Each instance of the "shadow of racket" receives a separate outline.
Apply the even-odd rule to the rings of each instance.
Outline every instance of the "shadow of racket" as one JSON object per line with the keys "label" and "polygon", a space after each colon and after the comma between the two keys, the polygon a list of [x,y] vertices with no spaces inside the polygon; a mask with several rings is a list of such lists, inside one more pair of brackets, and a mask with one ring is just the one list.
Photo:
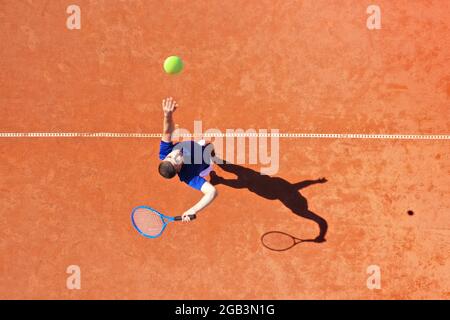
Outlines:
{"label": "shadow of racket", "polygon": [[263,246],[270,250],[280,252],[288,250],[292,248],[298,244],[304,242],[316,242],[316,239],[300,239],[281,231],[272,231],[264,233],[261,237],[261,242]]}

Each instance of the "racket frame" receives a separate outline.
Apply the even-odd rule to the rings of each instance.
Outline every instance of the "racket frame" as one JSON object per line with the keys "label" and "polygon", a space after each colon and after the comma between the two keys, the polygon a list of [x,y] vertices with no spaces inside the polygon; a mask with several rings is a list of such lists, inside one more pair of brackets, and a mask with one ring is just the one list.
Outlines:
{"label": "racket frame", "polygon": [[[133,227],[143,236],[147,238],[151,238],[153,239],[159,237],[163,232],[168,224],[168,223],[176,221],[181,221],[182,217],[180,216],[172,217],[165,215],[161,213],[155,209],[148,206],[138,206],[133,209],[131,215],[131,219]],[[163,225],[160,232],[156,235],[152,236],[145,233],[140,230],[136,224],[134,220],[134,216],[135,212],[139,209],[146,209],[151,211],[157,214],[161,219],[163,223]],[[190,219],[195,219],[197,215],[189,215]]]}
{"label": "racket frame", "polygon": [[[167,216],[148,206],[138,206],[133,209],[131,216],[132,223],[134,228],[143,236],[147,238],[156,238],[160,236],[162,234],[166,227],[168,223],[173,221],[176,220],[172,217]],[[160,232],[156,235],[152,236],[145,233],[139,229],[134,220],[134,216],[135,212],[139,209],[146,209],[151,211],[157,214],[161,219],[163,223],[163,225]],[[167,219],[167,221],[165,220],[163,219]]]}

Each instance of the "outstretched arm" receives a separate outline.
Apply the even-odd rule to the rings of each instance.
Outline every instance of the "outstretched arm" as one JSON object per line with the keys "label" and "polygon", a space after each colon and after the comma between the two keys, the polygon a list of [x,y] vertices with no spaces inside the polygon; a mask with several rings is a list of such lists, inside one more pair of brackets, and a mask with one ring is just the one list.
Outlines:
{"label": "outstretched arm", "polygon": [[162,141],[167,142],[171,142],[172,133],[173,133],[175,127],[173,119],[173,112],[177,109],[178,105],[175,100],[174,101],[172,97],[168,97],[170,98],[163,99],[162,104],[163,111],[164,113],[163,130]]}
{"label": "outstretched arm", "polygon": [[311,185],[319,183],[323,183],[327,182],[327,179],[325,178],[320,178],[316,180],[307,180],[303,181],[293,184],[298,190],[302,189]]}
{"label": "outstretched arm", "polygon": [[202,191],[204,195],[203,196],[198,203],[188,210],[182,215],[183,221],[190,221],[189,215],[192,215],[197,213],[203,209],[207,206],[216,198],[218,194],[216,189],[213,185],[208,182],[205,182],[202,187],[201,190]]}

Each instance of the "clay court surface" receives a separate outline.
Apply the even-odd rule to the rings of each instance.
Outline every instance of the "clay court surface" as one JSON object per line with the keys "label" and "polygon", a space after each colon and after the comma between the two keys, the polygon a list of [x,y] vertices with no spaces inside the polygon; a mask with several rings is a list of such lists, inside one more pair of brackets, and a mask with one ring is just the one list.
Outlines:
{"label": "clay court surface", "polygon": [[[177,181],[167,181],[157,174],[159,138],[0,138],[0,299],[450,299],[450,170],[449,139],[360,139],[280,138],[280,168],[276,176],[293,183],[324,177],[329,181],[302,189],[298,196],[306,198],[309,209],[327,221],[329,227],[325,243],[302,243],[285,252],[272,252],[261,245],[261,234],[278,229],[300,238],[315,238],[319,230],[316,222],[299,217],[279,201],[267,199],[247,190],[218,185],[219,197],[192,222],[172,224],[158,240],[141,237],[130,224],[130,211],[137,205],[149,205],[169,215],[180,215],[199,200],[201,193]],[[285,133],[326,133],[450,135],[449,107],[450,97],[450,29],[448,1],[228,1],[75,1],[81,9],[81,30],[66,29],[67,9],[74,1],[1,0],[0,5],[0,88],[1,132],[79,132],[160,133],[162,129],[161,99],[172,95],[180,105],[174,116],[177,124],[192,131],[194,120],[203,120],[203,129],[277,129]],[[186,62],[182,73],[174,77],[162,72],[162,61],[175,53]],[[373,3],[381,7],[382,30],[368,30],[366,7]],[[67,266],[78,265],[81,269],[81,290],[67,290]],[[381,268],[381,289],[369,290],[366,284],[370,264]],[[218,168],[217,175],[233,179],[233,175]],[[242,165],[259,171],[260,165]]]}

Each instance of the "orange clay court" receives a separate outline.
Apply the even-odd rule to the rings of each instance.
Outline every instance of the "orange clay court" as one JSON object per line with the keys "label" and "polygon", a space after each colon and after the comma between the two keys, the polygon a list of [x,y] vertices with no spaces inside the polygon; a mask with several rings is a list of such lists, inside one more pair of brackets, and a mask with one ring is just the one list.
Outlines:
{"label": "orange clay court", "polygon": [[[1,113],[0,162],[0,299],[450,299],[450,119],[450,40],[449,1],[315,1],[309,0],[287,1],[195,1],[5,0],[0,2],[0,109]],[[168,215],[180,215],[200,198],[199,192],[176,180],[166,180],[158,174],[158,150],[162,124],[161,100],[172,95],[180,105],[174,116],[177,125],[192,131],[195,119],[201,121],[204,129],[279,129],[280,133],[306,135],[279,138],[279,169],[275,176],[293,184],[325,177],[328,181],[298,190],[298,200],[329,224],[325,243],[306,242],[280,253],[263,247],[260,236],[276,229],[303,239],[315,238],[320,230],[316,221],[297,215],[286,203],[250,190],[217,184],[218,197],[191,222],[171,224],[160,238],[148,239],[138,234],[129,221],[132,208],[139,205],[149,205]],[[174,77],[161,69],[165,57],[178,54],[185,63],[183,71]],[[372,4],[381,8],[381,29],[368,29],[366,8]],[[72,290],[67,288],[68,266],[80,266],[82,288]],[[67,28],[68,6],[74,4],[80,7],[81,29]],[[67,133],[138,133],[137,137],[63,137]],[[380,288],[368,287],[369,266],[379,266]],[[343,134],[405,135],[397,138],[351,138]],[[230,179],[236,176],[217,167],[216,175]],[[29,137],[26,133],[59,133],[54,136]],[[278,185],[262,184],[268,193],[278,191]],[[242,169],[259,171],[260,165],[243,164]],[[156,134],[152,139],[138,135],[146,133]],[[324,134],[343,135],[327,139]]]}

